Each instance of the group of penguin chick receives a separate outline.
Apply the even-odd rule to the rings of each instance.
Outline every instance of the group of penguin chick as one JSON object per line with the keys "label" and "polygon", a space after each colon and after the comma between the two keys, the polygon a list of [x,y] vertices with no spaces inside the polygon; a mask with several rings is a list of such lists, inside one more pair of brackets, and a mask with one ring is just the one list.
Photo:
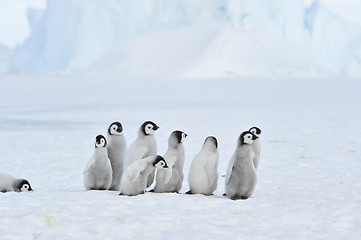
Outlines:
{"label": "group of penguin chick", "polygon": [[[162,193],[179,192],[182,186],[183,178],[183,169],[185,157],[183,142],[188,134],[178,130],[171,133],[168,142],[168,150],[163,156],[157,155],[157,144],[153,133],[159,128],[153,121],[146,121],[140,126],[136,140],[131,144],[128,150],[121,123],[115,122],[110,125],[107,132],[107,139],[102,135],[96,136],[94,153],[84,170],[84,187],[88,190],[107,190],[120,191],[120,195],[134,196],[145,193],[146,189],[152,185],[155,179],[155,187],[149,192]],[[249,198],[253,193],[257,180],[256,172],[259,162],[261,149],[259,139],[261,131],[258,127],[253,127],[248,131],[243,132],[239,137],[236,150],[229,163],[225,181],[225,196],[233,200]],[[218,173],[217,169],[219,157],[217,138],[210,136],[205,139],[201,150],[192,161],[188,178],[190,190],[186,194],[197,194],[212,195],[217,187]]]}

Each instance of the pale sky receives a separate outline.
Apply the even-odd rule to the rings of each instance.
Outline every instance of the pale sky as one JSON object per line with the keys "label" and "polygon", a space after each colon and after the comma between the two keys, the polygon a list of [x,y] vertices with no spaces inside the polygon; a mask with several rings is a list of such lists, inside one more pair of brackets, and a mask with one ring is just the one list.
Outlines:
{"label": "pale sky", "polygon": [[[8,47],[13,48],[22,43],[30,34],[30,28],[26,16],[26,10],[28,7],[40,9],[46,9],[46,0],[0,0],[0,44],[4,45]],[[332,12],[345,18],[350,21],[357,23],[361,25],[361,0],[322,0],[329,8]],[[313,0],[304,0],[306,4],[310,4]]]}
{"label": "pale sky", "polygon": [[0,44],[13,48],[18,44],[21,44],[30,34],[30,28],[27,19],[26,14],[26,10],[28,7],[40,9],[46,9],[46,0],[0,0]]}

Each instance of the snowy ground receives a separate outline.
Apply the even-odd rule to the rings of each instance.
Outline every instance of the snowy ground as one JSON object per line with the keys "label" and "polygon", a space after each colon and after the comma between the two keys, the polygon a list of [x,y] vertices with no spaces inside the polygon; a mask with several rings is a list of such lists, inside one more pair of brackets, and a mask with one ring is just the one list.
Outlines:
{"label": "snowy ground", "polygon": [[[30,193],[12,193],[0,194],[0,239],[228,239],[358,239],[361,235],[361,159],[360,154],[361,136],[361,83],[360,79],[295,79],[279,78],[247,79],[143,79],[100,78],[79,76],[68,77],[0,76],[0,172],[28,179],[35,191]],[[166,152],[168,135],[177,128],[189,134],[185,144],[186,155],[184,184],[180,194],[160,194],[148,193],[134,197],[118,196],[118,192],[85,191],[82,184],[82,171],[93,151],[94,136],[105,133],[109,123],[117,120],[123,123],[128,145],[135,139],[138,126],[145,120],[151,120],[161,126],[156,135],[160,155]],[[244,201],[232,201],[222,196],[224,189],[224,174],[240,133],[255,124],[262,129],[262,153],[256,189],[252,198]],[[183,193],[188,190],[187,177],[191,161],[209,134],[218,137],[220,155],[218,188],[212,198],[199,195],[189,196]]]}

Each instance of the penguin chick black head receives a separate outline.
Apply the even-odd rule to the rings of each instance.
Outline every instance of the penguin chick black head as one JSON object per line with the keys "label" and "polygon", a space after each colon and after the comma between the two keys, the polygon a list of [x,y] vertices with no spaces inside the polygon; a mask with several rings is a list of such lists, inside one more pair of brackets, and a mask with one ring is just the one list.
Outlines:
{"label": "penguin chick black head", "polygon": [[173,131],[169,139],[169,144],[174,145],[178,144],[183,142],[187,136],[187,134],[181,131],[177,130],[175,131]]}
{"label": "penguin chick black head", "polygon": [[27,180],[23,179],[18,179],[17,181],[17,185],[16,187],[21,191],[19,192],[24,192],[33,191],[33,189],[32,189],[30,184]]}
{"label": "penguin chick black head", "polygon": [[143,123],[140,128],[141,128],[142,131],[144,135],[150,135],[154,134],[155,131],[159,128],[154,122],[150,121],[147,121]]}
{"label": "penguin chick black head", "polygon": [[166,162],[162,156],[158,155],[156,157],[155,155],[155,160],[153,164],[154,167],[159,168],[168,168],[168,166]]}
{"label": "penguin chick black head", "polygon": [[242,133],[239,138],[239,141],[241,145],[246,144],[252,144],[254,140],[256,140],[258,137],[256,135],[249,131],[246,131]]}
{"label": "penguin chick black head", "polygon": [[114,122],[109,126],[108,131],[109,135],[117,135],[119,136],[123,134],[123,128],[121,123],[119,122]]}
{"label": "penguin chick black head", "polygon": [[218,147],[218,143],[217,139],[213,136],[208,136],[205,140],[203,146],[204,147],[213,148],[211,149],[216,150]]}
{"label": "penguin chick black head", "polygon": [[105,147],[106,145],[106,140],[104,136],[103,135],[99,135],[96,137],[95,146],[97,148]]}
{"label": "penguin chick black head", "polygon": [[256,127],[253,127],[249,129],[249,131],[258,137],[262,132],[260,128]]}

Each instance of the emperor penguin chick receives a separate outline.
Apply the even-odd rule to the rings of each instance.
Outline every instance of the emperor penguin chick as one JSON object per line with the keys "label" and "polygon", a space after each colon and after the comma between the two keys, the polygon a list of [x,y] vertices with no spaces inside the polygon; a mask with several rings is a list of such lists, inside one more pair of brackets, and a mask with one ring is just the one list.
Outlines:
{"label": "emperor penguin chick", "polygon": [[120,122],[114,122],[109,126],[107,134],[108,144],[106,145],[108,153],[108,156],[110,160],[112,169],[112,181],[111,186],[109,190],[119,191],[120,187],[120,181],[123,170],[123,166],[125,158],[126,148],[127,150],[126,140],[123,134],[123,128]]}
{"label": "emperor penguin chick", "polygon": [[205,140],[201,150],[195,157],[192,161],[188,178],[190,190],[186,194],[197,194],[212,195],[215,190],[217,186],[218,174],[217,168],[218,168],[219,153],[218,152],[218,143],[216,138],[212,136],[208,136]]}
{"label": "emperor penguin chick", "polygon": [[[157,144],[154,135],[155,131],[159,128],[154,122],[150,121],[145,121],[140,127],[138,131],[138,136],[134,142],[130,146],[126,158],[125,166],[123,171],[125,171],[128,166],[137,160],[156,155],[157,149]],[[149,174],[147,182],[147,188],[153,183],[154,179],[155,170]]]}
{"label": "emperor penguin chick", "polygon": [[112,181],[112,170],[110,160],[109,160],[106,146],[107,144],[105,137],[101,135],[99,135],[96,137],[94,154],[93,155],[86,166],[83,172],[84,176],[84,186],[86,190],[107,190],[110,188]]}
{"label": "emperor penguin chick", "polygon": [[260,141],[259,139],[259,135],[263,132],[257,127],[251,127],[249,131],[258,137],[256,140],[254,140],[251,146],[252,146],[252,150],[254,151],[254,156],[253,161],[256,171],[258,168],[260,159],[261,147]]}
{"label": "emperor penguin chick", "polygon": [[183,132],[178,130],[171,133],[168,142],[168,149],[164,156],[163,156],[166,161],[168,165],[168,169],[158,169],[156,176],[156,184],[153,192],[161,193],[168,192],[176,192],[178,193],[182,186],[183,178],[183,168],[185,157],[183,142],[188,135]]}
{"label": "emperor penguin chick", "polygon": [[229,163],[226,176],[225,183],[226,196],[233,200],[241,199],[245,199],[249,198],[252,194],[255,188],[257,182],[257,178],[256,173],[253,162],[253,153],[251,145],[253,141],[257,139],[257,136],[248,131],[244,131],[240,136],[237,145],[237,147]]}
{"label": "emperor penguin chick", "polygon": [[23,179],[16,179],[13,177],[9,175],[5,174],[0,174],[0,192],[4,192],[2,193],[13,191],[18,192],[22,192],[33,191],[33,190],[30,185],[30,184],[27,180]]}
{"label": "emperor penguin chick", "polygon": [[162,156],[156,155],[158,156],[151,156],[146,158],[140,159],[135,161],[126,168],[122,176],[121,183],[121,191],[120,195],[124,195],[133,196],[144,193],[147,186],[147,180],[150,173],[154,171],[155,167],[160,169],[164,168],[168,168],[167,163]]}

